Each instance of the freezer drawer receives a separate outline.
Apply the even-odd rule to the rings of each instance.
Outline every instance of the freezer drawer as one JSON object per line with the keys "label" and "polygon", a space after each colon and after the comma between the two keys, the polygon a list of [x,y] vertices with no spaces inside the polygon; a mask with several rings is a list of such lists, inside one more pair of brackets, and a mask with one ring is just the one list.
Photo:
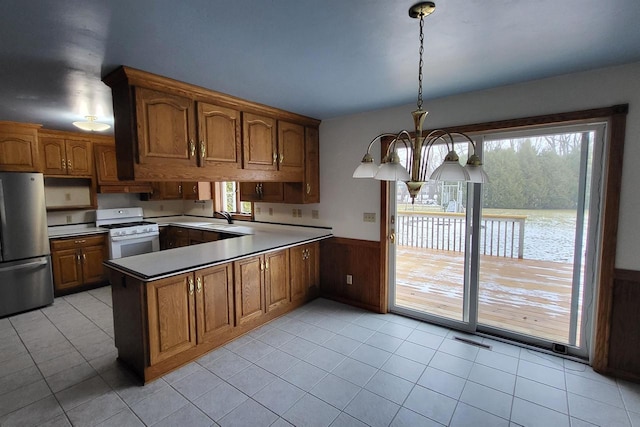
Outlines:
{"label": "freezer drawer", "polygon": [[48,305],[53,302],[53,287],[50,255],[18,261],[0,263],[0,317]]}

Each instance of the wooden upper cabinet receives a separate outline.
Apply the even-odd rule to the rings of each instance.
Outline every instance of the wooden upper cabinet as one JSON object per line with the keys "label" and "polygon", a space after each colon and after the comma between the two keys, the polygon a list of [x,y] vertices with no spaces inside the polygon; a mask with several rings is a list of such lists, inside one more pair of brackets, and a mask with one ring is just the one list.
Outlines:
{"label": "wooden upper cabinet", "polygon": [[304,126],[282,121],[278,121],[278,169],[282,171],[286,171],[302,173],[304,169],[305,155],[305,131]]}
{"label": "wooden upper cabinet", "polygon": [[93,166],[92,142],[88,139],[67,138],[62,132],[58,132],[54,135],[43,132],[40,136],[40,149],[42,157],[42,170],[45,175],[65,175],[87,177],[92,177]]}
{"label": "wooden upper cabinet", "polygon": [[36,172],[40,170],[40,165],[38,145],[38,131],[40,125],[25,124],[10,122],[0,122],[0,171],[9,171]]}
{"label": "wooden upper cabinet", "polygon": [[150,365],[158,363],[182,352],[196,345],[195,296],[195,286],[192,272],[147,283],[147,306]]}
{"label": "wooden upper cabinet", "polygon": [[138,140],[139,162],[170,166],[174,165],[197,166],[197,158],[195,138],[195,125],[194,102],[188,98],[140,87],[135,88]]}
{"label": "wooden upper cabinet", "polygon": [[240,112],[236,110],[215,105],[203,102],[197,102],[198,118],[198,151],[200,158],[199,165],[204,167],[209,166],[221,166],[239,169],[242,167],[241,148],[241,133]]}
{"label": "wooden upper cabinet", "polygon": [[319,150],[319,130],[315,127],[305,127],[305,164],[303,188],[303,203],[320,203],[320,174],[319,159],[320,155]]}
{"label": "wooden upper cabinet", "polygon": [[277,159],[278,155],[277,148],[276,120],[272,118],[248,113],[244,113],[243,118],[243,164],[245,169],[250,169],[274,171],[277,170]]}

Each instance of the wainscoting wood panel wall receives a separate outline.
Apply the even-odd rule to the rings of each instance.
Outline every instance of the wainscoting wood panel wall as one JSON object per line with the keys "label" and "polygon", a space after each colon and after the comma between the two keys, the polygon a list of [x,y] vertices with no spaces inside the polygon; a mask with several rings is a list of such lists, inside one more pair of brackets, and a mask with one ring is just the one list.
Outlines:
{"label": "wainscoting wood panel wall", "polygon": [[[377,312],[383,312],[385,306],[385,296],[384,285],[381,279],[381,261],[380,242],[333,237],[322,241],[320,246],[321,250],[320,260],[321,264],[320,273],[320,291],[322,296],[332,299]],[[348,274],[352,275],[353,281],[351,285],[346,285],[346,278]]]}
{"label": "wainscoting wood panel wall", "polygon": [[611,318],[609,328],[609,343],[608,360],[606,372],[621,377],[633,380],[640,381],[640,272],[627,270],[616,269],[613,284],[611,311]]}

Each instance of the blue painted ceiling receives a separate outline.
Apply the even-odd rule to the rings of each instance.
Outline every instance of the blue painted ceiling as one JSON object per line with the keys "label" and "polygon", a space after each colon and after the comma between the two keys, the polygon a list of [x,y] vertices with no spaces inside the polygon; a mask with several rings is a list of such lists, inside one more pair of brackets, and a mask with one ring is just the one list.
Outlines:
{"label": "blue painted ceiling", "polygon": [[[110,91],[100,78],[122,64],[276,107],[322,119],[414,102],[417,94],[418,22],[407,16],[412,0],[93,0],[1,0],[0,5],[0,120],[42,123],[48,128],[72,129],[71,122],[91,113],[103,121],[113,123]],[[444,96],[601,67],[640,61],[640,0],[537,0],[438,0],[436,12],[425,19],[424,99]]]}

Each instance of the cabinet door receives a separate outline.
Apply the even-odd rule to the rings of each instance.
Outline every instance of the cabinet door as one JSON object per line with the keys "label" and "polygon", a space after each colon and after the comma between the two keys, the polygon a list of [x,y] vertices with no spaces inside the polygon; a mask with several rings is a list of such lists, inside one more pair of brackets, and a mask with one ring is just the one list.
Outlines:
{"label": "cabinet door", "polygon": [[261,188],[261,201],[266,202],[280,202],[284,201],[284,196],[283,183],[277,182],[263,182]]}
{"label": "cabinet door", "polygon": [[304,168],[305,142],[305,130],[303,126],[287,122],[279,121],[278,124],[278,169],[282,171],[298,172],[302,172]]}
{"label": "cabinet door", "polygon": [[303,188],[303,203],[320,203],[320,190],[319,186],[320,182],[319,155],[319,133],[318,128],[307,127],[305,130],[305,166]]}
{"label": "cabinet door", "polygon": [[187,200],[212,200],[211,182],[182,182],[183,198]]}
{"label": "cabinet door", "polygon": [[260,196],[261,192],[260,187],[261,183],[255,182],[240,182],[240,199],[243,201],[258,202],[262,200]]}
{"label": "cabinet door", "polygon": [[306,245],[301,245],[290,248],[290,277],[291,297],[291,301],[299,301],[307,298],[308,278],[306,256]]}
{"label": "cabinet door", "polygon": [[320,278],[320,246],[319,242],[316,242],[305,245],[307,250],[306,256],[307,272],[308,276],[307,281],[308,296],[314,297],[319,294]]}
{"label": "cabinet door", "polygon": [[269,170],[273,171],[277,170],[277,156],[278,156],[276,144],[276,121],[271,118],[248,113],[244,113],[243,118],[243,153],[244,169],[263,170]]}
{"label": "cabinet door", "polygon": [[194,300],[195,296],[195,287],[192,274],[189,273],[147,283],[147,308],[150,366],[180,353],[196,345]]}
{"label": "cabinet door", "polygon": [[42,163],[43,173],[46,175],[63,175],[67,173],[67,163],[64,139],[60,138],[42,137],[40,141],[42,156]]}
{"label": "cabinet door", "polygon": [[106,246],[103,244],[97,245],[85,247],[82,250],[82,262],[83,280],[85,284],[101,282],[106,280],[106,276],[103,263],[108,257],[107,256]]}
{"label": "cabinet door", "polygon": [[289,304],[290,300],[289,260],[289,250],[283,250],[281,251],[265,253],[265,283],[267,303],[266,302],[268,312],[284,305]]}
{"label": "cabinet door", "polygon": [[35,126],[28,127],[17,124],[0,124],[0,171],[26,171],[35,172],[39,170],[40,161],[39,156],[37,131]]}
{"label": "cabinet door", "polygon": [[117,173],[116,150],[115,145],[97,144],[93,146],[95,158],[97,179],[99,185],[110,184],[119,184]]}
{"label": "cabinet door", "polygon": [[197,318],[197,331],[198,343],[214,341],[234,327],[233,286],[233,273],[232,264],[230,263],[201,270],[196,272],[196,296]]}
{"label": "cabinet door", "polygon": [[82,285],[83,283],[81,263],[81,255],[78,249],[65,249],[61,250],[52,250],[52,261],[54,285],[56,291],[61,291]]}
{"label": "cabinet door", "polygon": [[264,284],[264,256],[255,256],[234,262],[235,284],[235,307],[236,325],[241,325],[261,316],[266,312],[265,307]]}
{"label": "cabinet door", "polygon": [[187,98],[139,87],[136,90],[136,109],[138,125],[138,147],[140,163],[152,163],[169,167],[173,165],[190,166],[196,166],[197,155],[194,134],[194,115],[193,101]]}
{"label": "cabinet door", "polygon": [[239,111],[206,103],[198,102],[198,137],[200,160],[200,166],[229,166],[235,169],[241,168],[241,134],[240,115]]}
{"label": "cabinet door", "polygon": [[160,197],[164,200],[168,200],[181,199],[183,198],[183,184],[180,182],[163,182],[160,187],[162,196]]}
{"label": "cabinet door", "polygon": [[65,147],[67,162],[67,174],[77,176],[92,176],[92,145],[91,141],[85,140],[67,140],[65,143]]}

